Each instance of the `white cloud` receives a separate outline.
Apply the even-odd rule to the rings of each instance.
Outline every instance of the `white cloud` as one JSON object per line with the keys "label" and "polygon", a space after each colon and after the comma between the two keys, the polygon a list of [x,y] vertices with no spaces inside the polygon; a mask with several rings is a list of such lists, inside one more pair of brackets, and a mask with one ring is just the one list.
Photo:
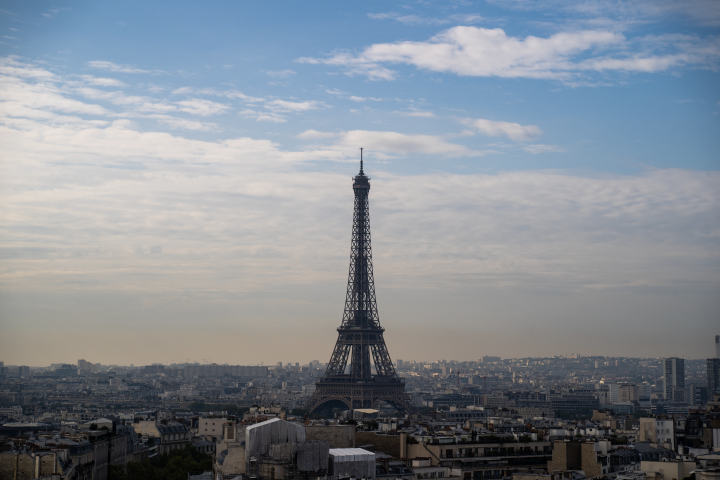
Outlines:
{"label": "white cloud", "polygon": [[91,85],[113,87],[128,87],[125,83],[116,79],[107,78],[90,76],[91,75],[80,75],[80,77],[84,83]]}
{"label": "white cloud", "polygon": [[370,97],[350,96],[349,95],[348,99],[355,102],[365,102],[369,100],[372,101],[380,101],[384,100],[382,98]]}
{"label": "white cloud", "polygon": [[540,136],[542,132],[540,128],[534,125],[521,125],[517,123],[513,123],[504,121],[496,121],[484,119],[461,119],[461,123],[474,128],[481,133],[492,136],[504,136],[518,142],[530,141]]}
{"label": "white cloud", "polygon": [[127,65],[116,64],[108,61],[90,61],[86,64],[92,68],[110,71],[112,72],[134,74],[162,74],[167,72],[159,70],[146,70]]}
{"label": "white cloud", "polygon": [[166,115],[159,115],[150,115],[147,117],[155,119],[160,123],[168,126],[174,129],[178,129],[196,131],[209,131],[214,130],[218,127],[215,123],[202,122],[181,118],[174,117]]}
{"label": "white cloud", "polygon": [[85,97],[94,100],[103,100],[115,105],[131,108],[133,111],[142,112],[167,113],[168,112],[177,111],[178,107],[163,102],[159,102],[152,98],[140,96],[126,95],[120,91],[109,92],[87,87],[75,88],[76,92]]}
{"label": "white cloud", "polygon": [[490,2],[504,7],[525,10],[548,10],[556,14],[559,10],[575,19],[602,20],[623,23],[648,23],[665,17],[667,18],[689,20],[694,23],[706,26],[720,26],[720,4],[714,0],[637,0],[625,2],[618,2],[611,0],[548,0],[541,2],[522,0],[490,0]]}
{"label": "white cloud", "polygon": [[404,116],[413,117],[433,118],[437,116],[432,112],[428,111],[419,111],[403,112],[397,111],[393,113],[397,113]]}
{"label": "white cloud", "polygon": [[326,106],[324,102],[314,101],[305,101],[301,102],[287,101],[276,99],[266,103],[264,107],[276,112],[298,112],[318,109]]}
{"label": "white cloud", "polygon": [[179,105],[179,110],[196,115],[205,116],[220,114],[228,110],[231,107],[204,99],[190,99],[182,101],[174,102]]}
{"label": "white cloud", "polygon": [[[16,63],[0,80],[0,114],[3,256],[0,284],[4,296],[2,350],[7,356],[37,361],[39,351],[55,359],[70,340],[95,326],[133,332],[152,322],[163,336],[168,324],[192,337],[203,334],[197,318],[213,326],[207,349],[218,343],[217,330],[245,333],[257,323],[268,331],[292,328],[277,319],[298,318],[303,327],[288,334],[287,346],[312,343],[326,320],[315,320],[336,310],[337,302],[321,300],[330,285],[341,286],[347,278],[347,247],[352,210],[350,176],[358,170],[354,163],[344,170],[299,168],[302,161],[357,159],[357,146],[368,147],[367,173],[372,176],[373,253],[383,311],[393,312],[392,328],[417,333],[424,325],[436,325],[440,312],[452,320],[441,328],[459,328],[475,349],[482,333],[503,323],[507,339],[519,329],[551,325],[561,331],[578,328],[577,311],[589,312],[582,325],[602,331],[611,326],[642,333],[650,325],[680,338],[690,328],[701,333],[715,327],[720,228],[717,212],[720,172],[651,169],[640,175],[586,178],[557,172],[519,171],[488,175],[439,173],[400,175],[383,170],[376,160],[382,154],[473,155],[445,138],[380,131],[306,132],[300,135],[321,145],[290,150],[268,140],[243,137],[201,141],[162,131],[141,131],[128,119],[106,122],[113,113],[98,105],[69,98],[76,90],[55,85],[56,77]],[[127,353],[126,342],[101,346],[103,352],[116,349],[119,360]],[[43,346],[28,353],[19,338],[32,338]],[[268,344],[260,342],[248,356],[262,355]],[[84,120],[84,115],[107,115],[102,120]],[[238,310],[247,321],[237,326]],[[679,317],[690,319],[677,327]],[[478,310],[484,315],[478,328]]]}
{"label": "white cloud", "polygon": [[341,135],[341,133],[326,132],[322,132],[314,130],[307,130],[297,135],[297,138],[311,140],[316,139],[320,139],[335,138]]}
{"label": "white cloud", "polygon": [[251,109],[245,109],[237,113],[244,117],[254,118],[256,121],[261,122],[284,123],[287,121],[287,117],[271,112],[264,112],[258,111]]}
{"label": "white cloud", "polygon": [[[348,75],[365,75],[372,80],[393,80],[397,74],[383,64],[406,64],[430,71],[452,73],[464,76],[488,76],[538,78],[569,80],[580,72],[612,70],[655,72],[664,71],[676,66],[713,67],[720,59],[720,40],[689,37],[683,42],[671,45],[659,37],[646,37],[640,51],[632,51],[633,46],[621,33],[599,30],[586,30],[562,32],[546,38],[530,36],[523,39],[509,36],[501,29],[489,29],[467,26],[458,26],[446,30],[424,42],[409,41],[371,45],[356,55],[346,52],[339,52],[328,58],[298,58],[298,62],[343,67]],[[597,56],[581,60],[575,60],[579,55],[589,53]],[[596,55],[603,50],[614,50],[612,55]],[[653,53],[658,48],[671,51],[668,53]]]}
{"label": "white cloud", "polygon": [[369,19],[384,20],[389,19],[397,21],[405,25],[421,26],[432,25],[442,25],[454,23],[459,24],[469,24],[481,22],[485,19],[477,14],[454,14],[444,18],[430,17],[425,17],[413,14],[403,14],[395,12],[368,14]]}
{"label": "white cloud", "polygon": [[258,97],[248,96],[237,90],[219,90],[212,88],[202,88],[200,89],[192,87],[183,87],[173,90],[172,95],[210,95],[242,100],[247,103],[254,103],[263,102],[265,99]]}
{"label": "white cloud", "polygon": [[560,153],[567,152],[564,148],[558,146],[552,145],[534,144],[530,144],[532,145],[527,145],[523,147],[524,150],[534,154],[547,153],[553,152]]}
{"label": "white cloud", "polygon": [[388,131],[374,131],[360,130],[346,131],[335,133],[309,130],[297,135],[302,139],[333,139],[332,145],[318,146],[314,148],[341,151],[351,156],[355,148],[364,147],[369,151],[374,151],[376,155],[386,154],[395,155],[421,154],[430,155],[462,156],[480,156],[490,153],[498,153],[491,151],[475,151],[464,146],[448,142],[440,136],[432,135],[414,135]]}
{"label": "white cloud", "polygon": [[276,78],[286,78],[295,74],[296,74],[296,72],[292,70],[286,69],[287,70],[277,71],[265,71],[266,74],[271,77]]}

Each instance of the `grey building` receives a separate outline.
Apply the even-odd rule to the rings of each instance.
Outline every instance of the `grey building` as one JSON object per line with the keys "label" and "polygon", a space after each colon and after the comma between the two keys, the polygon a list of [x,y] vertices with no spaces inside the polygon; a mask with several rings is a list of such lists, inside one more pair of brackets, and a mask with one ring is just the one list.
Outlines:
{"label": "grey building", "polygon": [[686,403],[685,392],[685,376],[684,359],[675,357],[671,357],[664,360],[664,393],[663,397],[666,402],[681,403]]}
{"label": "grey building", "polygon": [[720,393],[720,358],[711,358],[707,360],[707,391],[708,399],[712,401],[712,395],[715,393]]}

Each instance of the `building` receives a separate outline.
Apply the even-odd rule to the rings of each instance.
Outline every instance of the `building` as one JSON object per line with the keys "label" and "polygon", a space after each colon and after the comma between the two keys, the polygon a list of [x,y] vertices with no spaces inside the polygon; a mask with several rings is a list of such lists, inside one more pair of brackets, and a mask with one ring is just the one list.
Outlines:
{"label": "building", "polygon": [[207,437],[211,438],[215,441],[222,436],[223,432],[223,425],[227,422],[227,418],[219,418],[213,417],[211,418],[200,418],[198,422],[198,434]]}
{"label": "building", "polygon": [[684,359],[673,357],[664,359],[664,393],[663,397],[666,402],[682,403],[686,403],[685,394],[685,376]]}
{"label": "building", "polygon": [[[609,401],[613,404],[623,402],[632,402],[638,400],[641,396],[641,387],[635,384],[623,383],[617,384],[609,384]],[[645,394],[645,387],[643,384],[642,389],[642,394]]]}
{"label": "building", "polygon": [[23,414],[22,406],[12,406],[10,407],[0,407],[0,417],[5,417],[11,420],[17,420],[21,418]]}
{"label": "building", "polygon": [[[437,467],[444,467],[451,471],[453,476],[458,476],[463,479],[481,480],[500,479],[508,475],[509,471],[533,469],[544,469],[552,458],[551,442],[537,441],[520,441],[511,443],[499,442],[483,443],[461,442],[448,439],[451,443],[436,444],[432,443],[403,443],[403,435],[399,435],[402,451],[398,457],[416,460],[429,460],[422,465],[430,471],[443,471]],[[376,446],[376,451],[388,452]]]}
{"label": "building", "polygon": [[177,449],[182,449],[186,444],[190,442],[190,435],[186,426],[178,422],[163,420],[159,421],[141,421],[132,425],[138,435],[142,435],[156,439],[156,443],[159,443],[158,450],[158,454],[165,454]]}
{"label": "building", "polygon": [[656,444],[661,444],[668,445],[672,451],[675,445],[675,434],[674,421],[663,415],[656,418],[652,417],[646,417],[640,418],[640,424],[637,438],[638,442],[648,442]]}
{"label": "building", "polygon": [[720,358],[711,358],[707,360],[707,391],[708,401],[712,400],[712,395],[715,393],[720,393]]}
{"label": "building", "polygon": [[709,399],[708,394],[708,389],[706,384],[694,383],[688,383],[687,388],[686,397],[688,405],[701,407],[706,405]]}
{"label": "building", "polygon": [[610,473],[610,468],[608,457],[609,441],[593,442],[582,442],[576,441],[558,440],[554,444],[552,459],[547,462],[547,469],[549,473],[572,470],[582,470],[588,478]]}
{"label": "building", "polygon": [[78,359],[77,365],[79,372],[77,373],[97,373],[98,369],[97,365],[87,361],[83,359]]}

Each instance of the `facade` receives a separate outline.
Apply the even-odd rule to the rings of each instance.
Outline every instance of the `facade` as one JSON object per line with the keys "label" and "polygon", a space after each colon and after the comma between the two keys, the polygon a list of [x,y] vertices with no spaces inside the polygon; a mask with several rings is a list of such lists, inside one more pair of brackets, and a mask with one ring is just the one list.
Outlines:
{"label": "facade", "polygon": [[198,421],[198,434],[211,438],[215,440],[223,435],[223,425],[227,422],[227,418],[200,418]]}
{"label": "facade", "polygon": [[231,376],[248,377],[268,377],[268,366],[256,366],[224,365],[210,364],[208,365],[189,365],[184,367],[184,374],[185,378],[190,378],[196,376],[223,376],[227,375]]}
{"label": "facade", "polygon": [[155,438],[159,444],[157,454],[166,454],[173,450],[184,448],[185,444],[190,443],[190,435],[189,431],[185,425],[178,422],[168,421],[141,421],[132,425],[138,435],[144,435],[150,438]]}
{"label": "facade", "polygon": [[23,414],[22,406],[12,406],[10,407],[0,407],[0,417],[6,417],[12,420],[17,420],[21,418]]}
{"label": "facade", "polygon": [[346,299],[344,313],[335,348],[322,379],[316,383],[316,389],[305,407],[311,412],[329,408],[353,409],[376,408],[382,401],[405,413],[417,413],[417,408],[405,391],[404,379],[398,376],[386,346],[383,335],[384,330],[380,325],[375,293],[370,232],[369,201],[370,179],[364,173],[361,155],[360,171],[353,181],[354,201],[354,214],[351,247],[351,256]]}
{"label": "facade", "polygon": [[444,467],[453,472],[453,476],[459,476],[463,479],[473,480],[494,479],[503,478],[509,470],[532,468],[544,469],[552,457],[551,442],[519,442],[510,444],[496,443],[410,444],[405,445],[407,458],[426,460],[422,464],[428,473],[448,472],[437,467]]}
{"label": "facade", "polygon": [[547,462],[547,469],[550,474],[561,471],[576,470],[582,470],[588,478],[610,473],[610,463],[608,460],[606,442],[582,442],[576,441],[558,440],[554,444],[552,459]]}
{"label": "facade", "polygon": [[674,357],[664,358],[664,393],[663,397],[666,402],[685,403],[685,376],[684,359]]}
{"label": "facade", "polygon": [[638,434],[638,442],[647,442],[668,445],[671,450],[675,447],[675,421],[664,416],[656,417],[646,417],[640,418],[640,424]]}
{"label": "facade", "polygon": [[720,358],[711,358],[707,360],[707,389],[708,401],[712,400],[712,395],[715,393],[720,393]]}

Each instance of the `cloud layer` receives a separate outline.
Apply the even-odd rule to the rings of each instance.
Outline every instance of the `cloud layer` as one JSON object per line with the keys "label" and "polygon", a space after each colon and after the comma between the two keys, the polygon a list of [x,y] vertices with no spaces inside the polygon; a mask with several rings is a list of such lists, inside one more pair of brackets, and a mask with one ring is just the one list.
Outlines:
{"label": "cloud layer", "polygon": [[[336,324],[344,287],[352,210],[351,167],[344,173],[323,171],[322,161],[346,161],[363,145],[379,156],[477,157],[485,153],[457,144],[442,136],[377,130],[303,131],[298,149],[263,138],[229,135],[215,141],[190,138],[162,128],[184,121],[183,129],[207,130],[213,115],[229,114],[233,100],[265,116],[323,109],[325,104],[296,99],[258,98],[239,93],[186,89],[166,99],[126,95],[112,81],[89,78],[61,78],[48,70],[11,58],[0,64],[0,135],[4,140],[0,155],[0,230],[2,234],[0,278],[2,328],[11,335],[0,335],[0,350],[15,358],[37,354],[21,347],[34,329],[41,329],[48,338],[70,340],[95,328],[167,332],[168,326],[191,340],[203,338],[203,327],[212,323],[212,336],[265,338],[258,328],[287,332],[287,345],[316,353]],[[478,345],[498,323],[525,331],[540,319],[574,329],[572,309],[594,317],[593,325],[626,324],[621,315],[634,311],[633,321],[653,322],[665,336],[681,312],[704,329],[717,317],[716,293],[710,288],[720,282],[720,220],[717,213],[720,173],[655,169],[636,176],[583,177],[559,172],[527,171],[492,175],[432,173],[400,176],[378,162],[365,167],[373,179],[371,198],[374,255],[381,313],[396,333],[391,338],[405,338],[437,328],[438,319],[452,318],[455,331],[469,332]],[[560,148],[534,142],[542,132],[538,126],[487,119],[461,120],[480,134],[509,138],[530,151],[553,152]],[[268,343],[257,341],[232,358],[221,361],[248,362],[267,354]],[[394,355],[410,355],[416,343],[408,341]],[[134,122],[149,117],[160,125],[143,129]],[[127,343],[104,347],[126,356]],[[627,306],[611,318],[609,312],[625,301]],[[50,342],[42,350],[56,355]]]}
{"label": "cloud layer", "polygon": [[629,41],[622,33],[602,30],[583,30],[560,32],[545,38],[533,36],[522,38],[509,36],[500,28],[489,29],[470,26],[457,26],[444,31],[426,41],[409,41],[375,44],[366,48],[360,53],[340,52],[326,58],[298,58],[299,63],[322,64],[342,67],[350,75],[364,75],[373,80],[394,80],[398,74],[384,65],[391,64],[405,64],[433,72],[452,73],[463,76],[549,79],[570,80],[582,74],[612,70],[631,72],[658,72],[681,66],[704,68],[716,68],[720,59],[720,38],[701,39],[697,37],[680,35],[671,43],[665,38],[653,36]]}

